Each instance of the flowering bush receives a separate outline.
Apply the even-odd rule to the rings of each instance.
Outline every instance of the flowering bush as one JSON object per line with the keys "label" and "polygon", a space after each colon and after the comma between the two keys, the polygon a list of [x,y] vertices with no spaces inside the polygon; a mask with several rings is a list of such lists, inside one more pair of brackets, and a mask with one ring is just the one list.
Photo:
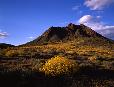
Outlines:
{"label": "flowering bush", "polygon": [[54,57],[48,60],[45,64],[46,65],[42,65],[44,66],[39,70],[45,73],[47,75],[55,76],[65,74],[69,74],[74,72],[77,71],[78,67],[78,63],[77,65],[76,61],[70,59],[64,58],[66,57],[64,57],[58,56]]}

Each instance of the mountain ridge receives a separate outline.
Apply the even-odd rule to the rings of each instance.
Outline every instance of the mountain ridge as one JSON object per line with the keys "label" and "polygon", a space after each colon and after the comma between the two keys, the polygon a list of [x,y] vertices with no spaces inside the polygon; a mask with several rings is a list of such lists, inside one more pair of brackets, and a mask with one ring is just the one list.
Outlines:
{"label": "mountain ridge", "polygon": [[92,39],[97,38],[99,38],[105,40],[109,42],[113,42],[114,41],[107,38],[96,32],[90,28],[82,24],[78,25],[76,25],[71,23],[69,24],[65,27],[53,27],[53,26],[51,27],[47,30],[40,36],[34,40],[29,42],[23,45],[40,45],[50,43],[59,42],[63,42],[72,41],[78,38],[94,38]]}
{"label": "mountain ridge", "polygon": [[9,47],[15,47],[15,46],[11,44],[1,43],[0,44],[0,49],[5,49]]}

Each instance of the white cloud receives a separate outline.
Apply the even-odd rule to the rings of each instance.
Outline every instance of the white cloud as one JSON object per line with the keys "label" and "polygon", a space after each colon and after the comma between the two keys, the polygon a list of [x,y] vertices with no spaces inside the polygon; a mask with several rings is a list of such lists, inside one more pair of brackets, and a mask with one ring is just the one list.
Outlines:
{"label": "white cloud", "polygon": [[0,38],[4,38],[8,36],[7,32],[2,32],[2,30],[0,30]]}
{"label": "white cloud", "polygon": [[100,16],[94,17],[90,15],[84,15],[84,16],[80,18],[78,22],[81,24],[86,23],[90,22],[89,23],[91,22],[92,24],[94,22],[95,23],[99,22]]}
{"label": "white cloud", "polygon": [[113,36],[114,38],[114,26],[104,24],[102,21],[100,21],[101,16],[97,16],[95,17],[90,15],[86,15],[82,17],[78,20],[78,23],[81,23],[86,25],[87,26],[88,26],[99,33],[105,36],[106,36],[110,37],[110,34],[112,38]]}
{"label": "white cloud", "polygon": [[79,23],[83,23],[81,24],[86,23],[87,23],[87,22],[92,20],[94,18],[90,15],[86,15],[84,16],[79,19]]}
{"label": "white cloud", "polygon": [[73,7],[72,10],[77,10],[82,6],[79,5],[77,5]]}
{"label": "white cloud", "polygon": [[96,18],[101,18],[101,16],[97,16]]}
{"label": "white cloud", "polygon": [[85,5],[91,9],[92,10],[101,10],[105,7],[111,4],[112,3],[114,3],[114,0],[86,0],[84,4]]}
{"label": "white cloud", "polygon": [[98,31],[98,32],[106,37],[107,37],[114,40],[114,25],[112,29],[111,26],[109,29],[101,30]]}
{"label": "white cloud", "polygon": [[31,39],[35,39],[34,38],[33,36],[31,36],[27,38]]}
{"label": "white cloud", "polygon": [[99,32],[103,35],[106,35],[111,33],[111,31],[107,29],[106,30]]}
{"label": "white cloud", "polygon": [[110,26],[104,25],[101,30],[98,30],[99,33],[105,36],[106,34],[106,36],[111,34],[112,36],[112,33],[114,38],[114,26]]}

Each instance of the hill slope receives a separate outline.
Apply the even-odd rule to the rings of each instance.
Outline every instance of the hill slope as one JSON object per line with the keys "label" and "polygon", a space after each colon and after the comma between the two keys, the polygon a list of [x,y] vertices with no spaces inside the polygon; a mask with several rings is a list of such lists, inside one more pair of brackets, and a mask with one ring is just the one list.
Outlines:
{"label": "hill slope", "polygon": [[104,37],[90,28],[82,24],[81,25],[77,25],[70,23],[68,26],[64,27],[51,27],[46,31],[39,37],[32,41],[25,44],[26,45],[39,45],[47,43],[62,42],[74,41],[75,40],[78,38],[79,40],[79,38],[84,39],[84,38],[89,39],[87,38],[96,39],[96,38],[101,40],[98,41],[105,41],[112,42],[112,41],[105,37]]}
{"label": "hill slope", "polygon": [[14,47],[14,45],[4,43],[0,43],[0,49],[5,49],[9,47]]}

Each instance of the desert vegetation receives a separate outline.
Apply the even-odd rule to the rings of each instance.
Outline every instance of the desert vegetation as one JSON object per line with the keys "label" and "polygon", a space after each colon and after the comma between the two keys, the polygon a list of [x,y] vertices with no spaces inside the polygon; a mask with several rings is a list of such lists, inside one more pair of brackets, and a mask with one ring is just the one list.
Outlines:
{"label": "desert vegetation", "polygon": [[[9,46],[5,47],[1,45],[0,50],[0,80],[2,87],[9,87],[7,86],[16,87],[113,87],[114,85],[114,42],[104,37],[87,27],[83,25],[76,25],[70,24],[66,27],[52,27],[48,30],[42,35],[38,38],[26,44],[25,44],[18,46]],[[60,32],[65,33],[64,35],[60,35]]]}
{"label": "desert vegetation", "polygon": [[46,64],[42,66],[44,67],[40,68],[40,71],[45,73],[46,75],[50,75],[54,76],[67,74],[67,75],[72,73],[78,71],[78,67],[79,68],[77,63],[76,62],[76,61],[62,57],[63,56],[58,56],[54,57],[46,61],[48,62],[44,63]]}

